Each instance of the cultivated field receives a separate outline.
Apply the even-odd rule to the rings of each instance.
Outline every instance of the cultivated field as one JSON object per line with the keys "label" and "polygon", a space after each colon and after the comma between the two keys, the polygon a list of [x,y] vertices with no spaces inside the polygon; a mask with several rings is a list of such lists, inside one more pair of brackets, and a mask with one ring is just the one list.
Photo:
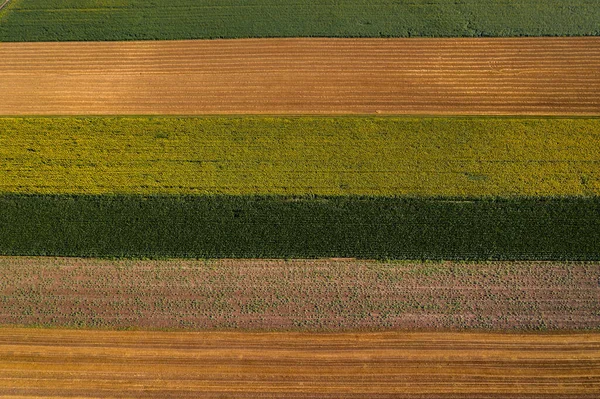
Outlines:
{"label": "cultivated field", "polygon": [[484,0],[469,1],[419,0],[404,1],[380,0],[375,4],[370,0],[304,0],[300,1],[282,0],[157,0],[150,1],[139,0],[11,0],[10,7],[0,25],[0,41],[111,40],[233,38],[258,37],[403,37],[554,36],[570,36],[599,35],[600,10],[595,0],[580,0],[566,4],[563,0],[516,0],[506,1]]}
{"label": "cultivated field", "polygon": [[204,194],[347,195],[480,196],[559,195],[585,196],[600,194],[600,118],[502,118],[480,117],[445,118],[347,117],[311,117],[275,118],[271,117],[103,118],[0,118],[0,192],[38,194]]}
{"label": "cultivated field", "polygon": [[42,258],[0,257],[0,325],[61,327],[215,330],[231,329],[272,331],[283,330],[321,331],[420,329],[435,330],[489,329],[494,330],[557,330],[600,329],[600,263],[532,262],[497,262],[475,263],[441,262],[383,262],[352,260],[157,260],[109,260],[70,258]]}
{"label": "cultivated field", "polygon": [[356,113],[409,114],[569,114],[600,115],[600,37],[580,38],[446,39],[297,39],[135,42],[47,43],[0,43],[0,115],[42,114],[324,114]]}
{"label": "cultivated field", "polygon": [[0,195],[0,255],[108,257],[245,258],[300,258],[353,257],[377,259],[537,260],[600,260],[600,198],[514,198],[510,199],[371,197],[348,196],[338,197],[233,196],[130,196]]}
{"label": "cultivated field", "polygon": [[600,387],[600,334],[556,334],[532,335],[467,333],[421,333],[417,332],[322,334],[278,333],[188,333],[84,331],[20,329],[0,328],[0,395],[4,397],[93,398],[221,398],[226,397],[247,398],[266,397],[289,398],[497,398],[596,398]]}
{"label": "cultivated field", "polygon": [[232,398],[597,399],[600,391],[600,8],[597,0],[292,0],[0,0],[0,398]]}

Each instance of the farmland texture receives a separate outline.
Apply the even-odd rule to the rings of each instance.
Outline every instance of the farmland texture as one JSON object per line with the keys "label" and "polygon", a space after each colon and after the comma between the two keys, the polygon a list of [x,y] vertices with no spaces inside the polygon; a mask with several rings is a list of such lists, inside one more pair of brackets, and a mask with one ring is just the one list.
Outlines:
{"label": "farmland texture", "polygon": [[277,0],[156,0],[151,2],[139,0],[12,0],[4,16],[0,15],[0,41],[13,41],[144,40],[269,37],[400,37],[561,36],[599,35],[600,11],[595,0],[581,0],[566,3],[562,0],[479,0],[475,1],[419,0],[403,1],[379,0],[376,4],[368,0],[309,0],[299,1]]}
{"label": "farmland texture", "polygon": [[0,118],[0,193],[58,194],[199,194],[356,195],[471,196],[588,196],[600,194],[600,118],[501,118],[479,117],[447,118],[348,117],[262,117],[228,118],[217,117],[191,118],[157,117],[93,118]]}
{"label": "farmland texture", "polygon": [[1,257],[0,262],[0,325],[114,329],[119,328],[210,330],[234,329],[271,331],[284,330],[322,331],[414,329],[441,330],[487,329],[496,330],[555,330],[600,329],[600,284],[600,265],[596,263],[514,262],[461,263],[453,262],[380,262],[342,259],[304,260],[107,260],[72,258],[51,258]]}
{"label": "farmland texture", "polygon": [[493,114],[600,115],[600,37],[583,38],[435,39],[295,39],[86,43],[0,43],[0,115],[125,114],[376,114]]}
{"label": "farmland texture", "polygon": [[513,399],[532,398],[596,398],[600,385],[600,336],[596,334],[558,334],[422,333],[418,332],[323,334],[279,333],[206,333],[78,331],[18,329],[2,328],[0,332],[0,396],[69,398],[76,397],[170,398],[276,397],[281,398],[408,398],[423,397],[440,399],[473,398]]}
{"label": "farmland texture", "polygon": [[6,195],[0,197],[0,254],[10,255],[94,256],[224,258],[298,258],[343,257],[410,259],[520,259],[543,260],[600,260],[600,198],[526,198],[498,199],[363,197],[195,196],[43,196]]}

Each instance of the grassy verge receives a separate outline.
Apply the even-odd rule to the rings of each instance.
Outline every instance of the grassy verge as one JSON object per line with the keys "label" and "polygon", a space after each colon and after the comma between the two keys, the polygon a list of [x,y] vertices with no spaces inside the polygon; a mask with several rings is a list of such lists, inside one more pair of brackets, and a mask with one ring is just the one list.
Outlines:
{"label": "grassy verge", "polygon": [[0,27],[0,41],[143,40],[267,37],[436,37],[578,36],[599,34],[600,8],[595,0],[582,0],[567,3],[562,0],[465,1],[427,0],[398,1],[380,0],[375,4],[368,0],[346,0],[342,2],[331,0],[284,1],[280,0],[181,0],[174,2],[166,0],[149,1],[135,0],[125,2],[121,0],[13,0]]}
{"label": "grassy verge", "polygon": [[45,196],[5,195],[0,198],[0,255],[28,255],[128,257],[249,258],[291,258],[346,257],[386,259],[453,259],[600,260],[600,198],[524,198],[484,200],[372,197],[190,196]]}
{"label": "grassy verge", "polygon": [[587,196],[600,194],[600,119],[595,118],[385,117],[157,117],[9,118],[0,118],[0,193],[39,194],[100,194],[301,195],[528,196]]}

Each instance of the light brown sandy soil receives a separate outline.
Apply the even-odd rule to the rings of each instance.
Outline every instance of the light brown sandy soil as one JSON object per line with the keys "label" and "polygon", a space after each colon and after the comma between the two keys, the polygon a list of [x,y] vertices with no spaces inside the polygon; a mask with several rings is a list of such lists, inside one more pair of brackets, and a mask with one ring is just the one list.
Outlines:
{"label": "light brown sandy soil", "polygon": [[334,331],[347,330],[434,329],[552,330],[600,329],[600,264],[547,262],[431,263],[406,262],[392,263],[351,260],[221,260],[217,261],[167,260],[155,261],[0,257],[0,324],[114,328],[128,327],[213,330],[218,329]]}
{"label": "light brown sandy soil", "polygon": [[313,334],[283,333],[191,333],[80,331],[0,328],[0,396],[7,398],[45,397],[50,398],[84,397],[89,398],[230,398],[518,398],[596,398],[600,388],[600,334],[522,335],[470,333],[384,333]]}
{"label": "light brown sandy soil", "polygon": [[441,39],[261,39],[194,41],[97,42],[59,43],[0,43],[0,115],[35,114],[320,114],[352,113],[367,114],[600,114],[600,37],[579,38]]}

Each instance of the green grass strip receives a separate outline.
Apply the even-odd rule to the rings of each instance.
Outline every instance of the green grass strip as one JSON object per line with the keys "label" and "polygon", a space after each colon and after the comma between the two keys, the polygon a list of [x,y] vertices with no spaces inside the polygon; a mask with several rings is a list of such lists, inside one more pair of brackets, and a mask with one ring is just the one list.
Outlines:
{"label": "green grass strip", "polygon": [[456,37],[567,36],[600,35],[600,9],[596,0],[580,0],[573,2],[562,0],[415,0],[407,1],[379,0],[375,3],[370,0],[304,0],[300,1],[272,0],[129,0],[11,0],[0,20],[0,41],[144,40],[269,37]]}
{"label": "green grass strip", "polygon": [[79,194],[276,195],[459,196],[463,197],[560,196],[588,196],[600,194],[600,118],[388,117],[254,117],[170,117],[0,118],[0,193],[31,194]]}
{"label": "green grass strip", "polygon": [[532,198],[485,200],[364,197],[196,196],[35,196],[5,195],[0,198],[0,255],[35,255],[113,257],[271,258],[352,257],[386,259],[452,259],[475,260],[501,259],[540,260],[600,260],[600,198]]}

